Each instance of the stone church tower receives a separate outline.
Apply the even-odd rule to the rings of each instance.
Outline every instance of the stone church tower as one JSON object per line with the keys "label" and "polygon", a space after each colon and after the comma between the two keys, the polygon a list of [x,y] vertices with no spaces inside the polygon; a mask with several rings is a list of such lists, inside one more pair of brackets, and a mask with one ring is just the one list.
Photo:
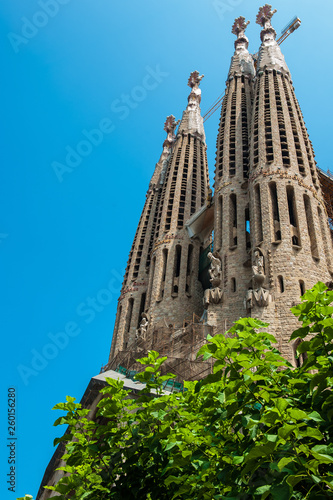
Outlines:
{"label": "stone church tower", "polygon": [[209,190],[208,167],[207,162],[205,136],[200,110],[201,92],[199,85],[202,78],[196,70],[191,74],[188,84],[191,88],[191,92],[188,98],[188,105],[181,120],[169,162],[166,169],[159,209],[154,245],[152,253],[152,266],[149,278],[148,305],[148,312],[151,322],[155,327],[170,324],[180,325],[187,317],[192,317],[193,313],[201,315],[203,311],[203,291],[202,286],[198,279],[198,272],[200,249],[200,242],[196,239],[190,239],[185,223],[205,204]]}
{"label": "stone church tower", "polygon": [[170,325],[181,325],[195,314],[200,317],[203,312],[203,287],[198,278],[199,259],[202,248],[199,238],[191,239],[187,230],[185,224],[206,202],[210,192],[204,128],[200,109],[201,93],[199,85],[203,77],[196,71],[190,74],[188,84],[191,89],[186,110],[185,110],[176,135],[175,130],[178,124],[173,116],[169,116],[165,124],[165,130],[168,134],[161,157],[156,166],[147,194],[146,202],[141,216],[130,254],[119,301],[109,363],[120,352],[136,348],[138,341],[146,340],[146,333]]}
{"label": "stone church tower", "polygon": [[244,32],[247,24],[242,16],[236,20],[232,31],[237,36],[223,103],[217,145],[214,204],[215,208],[215,237],[214,246],[219,276],[219,295],[214,289],[212,295],[221,297],[220,302],[208,301],[208,321],[220,332],[226,331],[234,321],[243,316],[257,317],[270,323],[270,330],[276,335],[281,353],[292,363],[296,363],[294,348],[288,341],[298,322],[289,310],[304,292],[318,281],[330,282],[333,275],[332,262],[332,241],[312,147],[298,102],[295,96],[290,73],[276,39],[276,33],[270,22],[274,12],[268,4],[259,10],[256,22],[262,26],[260,47],[255,71],[252,57],[247,50],[248,42]]}
{"label": "stone church tower", "polygon": [[[218,133],[213,200],[209,186],[205,136],[200,107],[201,97],[200,82],[203,77],[196,71],[191,74],[188,83],[191,90],[180,125],[173,116],[167,117],[164,128],[167,134],[162,153],[152,177],[130,254],[118,305],[109,361],[99,374],[92,378],[81,402],[84,407],[91,409],[90,418],[95,418],[97,406],[106,377],[123,378],[125,387],[135,393],[139,387],[132,379],[138,367],[136,360],[152,348],[168,358],[165,368],[178,376],[165,390],[182,390],[184,380],[197,380],[211,372],[211,364],[196,359],[196,354],[208,335],[226,332],[239,317],[256,317],[270,324],[269,328],[277,339],[280,352],[296,367],[299,362],[295,355],[295,346],[287,341],[298,323],[290,310],[304,292],[320,280],[333,287],[333,178],[318,169],[301,110],[295,94],[289,69],[281,52],[271,20],[274,12],[269,4],[260,8],[256,21],[261,27],[261,45],[257,56],[248,53],[248,41],[245,32],[248,23],[242,16],[235,20],[231,31],[237,38],[227,80]],[[45,473],[37,500],[46,500],[51,494],[42,487],[55,483],[62,473],[54,470],[61,465],[63,449],[59,446]]]}
{"label": "stone church tower", "polygon": [[292,362],[296,362],[292,346],[288,342],[291,331],[297,327],[297,322],[290,309],[304,292],[318,281],[330,282],[332,275],[332,241],[312,147],[298,102],[295,95],[290,73],[276,40],[276,33],[270,22],[274,12],[267,5],[259,10],[256,21],[262,28],[256,75],[251,126],[249,193],[250,203],[250,220],[252,247],[252,290],[248,292],[246,305],[249,313],[270,323],[270,327],[277,337],[281,353]]}
{"label": "stone church tower", "polygon": [[130,253],[119,300],[110,355],[110,360],[120,351],[127,348],[135,339],[135,333],[138,328],[147,304],[147,287],[150,268],[152,248],[156,238],[156,227],[160,206],[160,202],[165,174],[170,158],[171,151],[176,138],[174,132],[179,122],[175,122],[175,118],[171,115],[167,118],[163,129],[168,133],[163,145],[163,151],[154,171],[146,196],[146,201],[139,222]]}
{"label": "stone church tower", "polygon": [[[120,298],[108,367],[132,363],[138,352],[151,348],[160,351],[162,344],[155,339],[162,338],[168,355],[168,344],[182,328],[195,321],[213,334],[226,332],[239,317],[253,316],[266,321],[277,337],[282,354],[296,364],[294,347],[287,342],[297,323],[290,310],[304,292],[318,281],[330,282],[333,276],[332,257],[332,241],[318,172],[311,143],[292,84],[291,75],[276,39],[276,33],[271,24],[273,13],[271,6],[260,7],[256,21],[261,27],[261,45],[257,56],[248,53],[249,42],[244,32],[248,24],[242,16],[235,20],[231,32],[237,37],[228,75],[218,131],[213,204],[210,193],[204,127],[200,110],[201,92],[199,85],[202,78],[197,71],[191,74],[188,84],[192,89],[177,134],[175,118],[169,116],[164,127],[168,135],[161,158],[156,166],[130,255]],[[125,363],[120,354],[129,351],[133,354]],[[214,243],[206,237],[214,230]],[[181,347],[176,356],[185,356]]]}

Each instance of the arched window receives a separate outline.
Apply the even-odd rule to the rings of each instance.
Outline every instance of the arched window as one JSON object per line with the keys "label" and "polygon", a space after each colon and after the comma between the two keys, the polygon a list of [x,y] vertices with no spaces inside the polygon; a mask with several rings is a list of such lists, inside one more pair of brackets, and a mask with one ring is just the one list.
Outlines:
{"label": "arched window", "polygon": [[278,277],[278,285],[280,293],[284,293],[285,290],[284,285],[284,281],[282,276],[280,274]]}

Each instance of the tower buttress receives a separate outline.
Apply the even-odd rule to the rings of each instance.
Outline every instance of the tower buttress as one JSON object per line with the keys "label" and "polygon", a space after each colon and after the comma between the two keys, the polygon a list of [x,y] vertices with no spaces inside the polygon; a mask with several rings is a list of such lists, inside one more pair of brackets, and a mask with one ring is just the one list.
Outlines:
{"label": "tower buttress", "polygon": [[202,304],[203,292],[201,284],[198,280],[199,257],[201,243],[197,240],[191,240],[185,226],[185,222],[196,212],[205,205],[209,191],[209,184],[205,137],[203,122],[200,110],[201,92],[199,85],[202,78],[197,71],[190,74],[188,84],[191,88],[187,107],[183,114],[170,159],[165,172],[165,176],[156,228],[156,238],[152,256],[152,265],[149,279],[150,283],[148,313],[153,327],[164,326],[168,324],[182,325],[183,321],[192,317],[194,313],[201,316],[203,308]]}
{"label": "tower buttress", "polygon": [[175,138],[175,130],[179,122],[175,122],[175,117],[171,115],[167,117],[164,128],[168,135],[163,144],[163,151],[152,176],[146,196],[146,201],[140,219],[129,256],[120,297],[119,299],[110,355],[110,360],[120,351],[126,348],[128,344],[134,341],[136,331],[142,319],[142,315],[147,307],[147,292],[149,288],[148,278],[151,262],[151,253],[155,239],[156,225],[164,177],[170,155]]}

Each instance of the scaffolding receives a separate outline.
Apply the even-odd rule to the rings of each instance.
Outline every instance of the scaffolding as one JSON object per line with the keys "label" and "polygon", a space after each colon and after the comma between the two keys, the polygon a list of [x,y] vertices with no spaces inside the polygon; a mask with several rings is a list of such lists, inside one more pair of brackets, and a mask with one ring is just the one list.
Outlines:
{"label": "scaffolding", "polygon": [[213,335],[213,327],[204,323],[197,315],[193,314],[188,320],[184,320],[182,326],[177,326],[173,324],[148,329],[146,335],[146,339],[138,338],[124,350],[118,352],[116,356],[105,366],[102,368],[102,372],[109,370],[119,371],[127,376],[131,378],[136,372],[144,370],[142,365],[135,360],[146,356],[149,350],[157,351],[162,356],[167,356],[167,360],[161,367],[161,374],[163,375],[170,372],[176,375],[175,382],[182,383],[186,381],[200,380],[211,373],[213,365],[211,360],[204,362],[201,355],[198,359],[197,354],[199,350],[207,341],[207,334]]}

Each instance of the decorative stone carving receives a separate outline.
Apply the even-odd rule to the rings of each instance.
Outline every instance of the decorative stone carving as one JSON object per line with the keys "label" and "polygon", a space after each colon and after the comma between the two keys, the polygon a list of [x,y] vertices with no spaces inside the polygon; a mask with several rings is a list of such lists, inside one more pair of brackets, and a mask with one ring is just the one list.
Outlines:
{"label": "decorative stone carving", "polygon": [[270,295],[268,290],[265,289],[261,287],[256,290],[253,291],[253,297],[255,300],[256,304],[260,307],[264,307],[268,306],[269,302]]}
{"label": "decorative stone carving", "polygon": [[197,71],[195,71],[191,73],[188,81],[188,86],[195,89],[198,89],[201,81],[204,77],[204,75],[201,75],[200,77],[200,73]]}
{"label": "decorative stone carving", "polygon": [[209,304],[217,304],[221,302],[223,297],[223,292],[220,287],[222,280],[222,260],[217,252],[209,252],[207,256],[211,262],[209,270],[210,281],[213,287],[205,290],[203,302],[204,302],[204,307],[207,308]]}
{"label": "decorative stone carving", "polygon": [[244,17],[240,16],[234,22],[232,29],[232,33],[238,37],[235,41],[235,52],[232,58],[231,63],[230,69],[228,75],[228,80],[232,79],[236,76],[243,76],[247,78],[253,78],[255,75],[255,71],[254,66],[253,57],[248,51],[249,41],[245,34],[245,31],[249,23],[249,21],[246,22]]}
{"label": "decorative stone carving", "polygon": [[218,287],[220,286],[222,278],[222,264],[221,259],[218,254],[217,252],[211,253],[213,252],[209,252],[207,256],[211,262],[209,271],[210,279],[213,288]]}
{"label": "decorative stone carving", "polygon": [[217,288],[207,289],[204,292],[204,297],[203,301],[205,309],[207,309],[208,305],[211,304],[219,304],[222,300],[223,296],[223,292],[220,288],[216,287]]}
{"label": "decorative stone carving", "polygon": [[235,19],[234,23],[232,27],[232,34],[236,35],[238,37],[245,32],[246,29],[250,21],[245,22],[245,18],[242,16],[241,16],[236,19]]}
{"label": "decorative stone carving", "polygon": [[166,121],[164,125],[164,129],[167,133],[167,137],[163,144],[164,148],[168,148],[168,153],[175,140],[176,136],[175,135],[175,130],[178,125],[181,121],[179,119],[176,123],[175,118],[173,115],[169,115],[166,119]]}
{"label": "decorative stone carving", "polygon": [[272,6],[268,4],[266,4],[262,7],[260,7],[259,11],[256,18],[256,23],[260,25],[265,29],[271,27],[271,19],[273,16],[277,11],[275,8],[272,12]]}
{"label": "decorative stone carving", "polygon": [[203,79],[204,75],[200,75],[198,71],[195,71],[191,73],[191,74],[188,81],[188,86],[192,88],[192,90],[188,98],[188,102],[190,108],[197,105],[200,105],[201,99],[201,90],[199,87],[201,80]]}
{"label": "decorative stone carving", "polygon": [[268,306],[270,299],[270,294],[268,290],[263,287],[264,282],[266,278],[265,274],[264,259],[261,250],[257,248],[254,253],[254,258],[252,267],[254,290],[248,290],[245,301],[248,309],[252,308],[254,304],[260,307],[264,307]]}
{"label": "decorative stone carving", "polygon": [[264,266],[264,258],[263,256],[257,248],[254,253],[254,261],[252,266],[253,276],[254,281],[256,285],[261,286],[263,283],[265,279]]}
{"label": "decorative stone carving", "polygon": [[148,317],[146,313],[142,313],[142,319],[141,319],[139,328],[136,331],[136,332],[135,336],[137,340],[140,339],[145,340],[146,338],[146,333],[149,325],[149,321]]}

